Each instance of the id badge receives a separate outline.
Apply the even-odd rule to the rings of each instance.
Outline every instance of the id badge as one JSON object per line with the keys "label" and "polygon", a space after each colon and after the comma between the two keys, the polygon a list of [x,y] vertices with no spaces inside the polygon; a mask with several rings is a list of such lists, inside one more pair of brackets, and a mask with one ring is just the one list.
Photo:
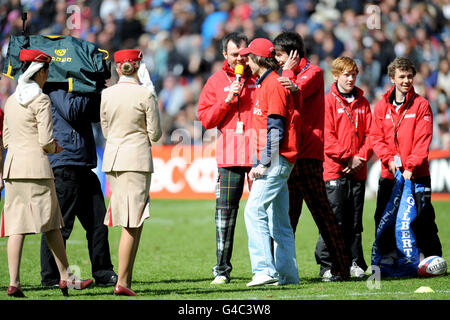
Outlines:
{"label": "id badge", "polygon": [[394,160],[395,166],[399,168],[400,167],[402,167],[402,164],[400,154],[399,156],[398,154],[394,156]]}
{"label": "id badge", "polygon": [[239,134],[244,134],[244,123],[241,121],[237,121],[236,129],[236,133]]}

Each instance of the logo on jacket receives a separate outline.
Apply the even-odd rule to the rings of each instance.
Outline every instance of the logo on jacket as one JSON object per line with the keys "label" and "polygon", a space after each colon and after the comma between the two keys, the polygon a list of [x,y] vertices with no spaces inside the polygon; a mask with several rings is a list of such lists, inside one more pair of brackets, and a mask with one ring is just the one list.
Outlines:
{"label": "logo on jacket", "polygon": [[256,100],[254,110],[253,108],[253,113],[254,115],[258,115],[258,116],[262,115],[262,111],[260,107],[259,109],[259,100]]}
{"label": "logo on jacket", "polygon": [[68,49],[56,49],[54,50],[56,55],[59,56],[64,56],[66,54],[67,50]]}
{"label": "logo on jacket", "polygon": [[56,57],[52,56],[52,61],[57,62],[65,63],[66,62],[71,62],[72,60],[72,58],[70,57],[62,57],[67,53],[67,49],[55,49],[54,51],[56,55]]}

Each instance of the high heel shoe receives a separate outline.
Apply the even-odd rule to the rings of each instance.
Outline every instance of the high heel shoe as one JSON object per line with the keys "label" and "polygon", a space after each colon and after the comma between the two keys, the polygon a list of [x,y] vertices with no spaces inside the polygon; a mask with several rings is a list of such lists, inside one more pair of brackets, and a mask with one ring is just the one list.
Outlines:
{"label": "high heel shoe", "polygon": [[65,280],[60,280],[59,284],[59,288],[61,289],[63,296],[68,296],[68,291],[69,287],[71,289],[82,290],[88,287],[93,283],[93,279],[88,279],[86,280],[79,280],[77,281],[73,280],[69,281]]}
{"label": "high heel shoe", "polygon": [[114,289],[114,294],[117,295],[135,296],[141,296],[135,293],[135,292],[128,288],[123,287],[119,285],[116,285]]}
{"label": "high heel shoe", "polygon": [[10,296],[18,298],[26,298],[26,297],[21,289],[18,287],[13,286],[9,286],[7,290],[7,295]]}

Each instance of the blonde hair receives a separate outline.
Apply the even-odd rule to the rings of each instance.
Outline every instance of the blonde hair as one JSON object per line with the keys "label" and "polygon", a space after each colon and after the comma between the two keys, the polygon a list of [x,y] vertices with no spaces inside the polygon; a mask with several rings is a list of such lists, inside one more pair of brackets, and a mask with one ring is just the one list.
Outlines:
{"label": "blonde hair", "polygon": [[355,61],[351,58],[344,56],[343,57],[339,57],[335,59],[332,63],[331,71],[334,76],[338,76],[342,74],[343,72],[347,71],[351,72],[355,70],[358,75],[359,71],[359,70],[357,65]]}
{"label": "blonde hair", "polygon": [[127,76],[131,75],[136,72],[139,67],[139,63],[138,61],[132,62],[127,61],[122,63],[119,66],[122,73],[122,74]]}

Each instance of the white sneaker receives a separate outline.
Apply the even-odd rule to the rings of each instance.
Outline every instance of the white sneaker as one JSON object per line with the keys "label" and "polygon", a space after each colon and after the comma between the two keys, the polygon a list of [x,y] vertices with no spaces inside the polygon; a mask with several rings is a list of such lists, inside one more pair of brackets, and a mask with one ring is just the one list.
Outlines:
{"label": "white sneaker", "polygon": [[272,284],[278,282],[278,279],[274,277],[269,276],[264,274],[261,274],[253,276],[252,281],[246,284],[248,288],[249,287],[263,285],[268,284]]}
{"label": "white sneaker", "polygon": [[356,278],[363,278],[365,275],[365,273],[363,269],[358,266],[354,261],[350,269],[350,273],[351,277]]}
{"label": "white sneaker", "polygon": [[216,285],[226,284],[230,282],[230,279],[225,276],[219,275],[220,276],[216,276],[214,280],[211,283],[211,284]]}
{"label": "white sneaker", "polygon": [[322,276],[322,281],[326,282],[330,281],[332,280],[330,280],[333,276],[330,269],[326,270]]}

